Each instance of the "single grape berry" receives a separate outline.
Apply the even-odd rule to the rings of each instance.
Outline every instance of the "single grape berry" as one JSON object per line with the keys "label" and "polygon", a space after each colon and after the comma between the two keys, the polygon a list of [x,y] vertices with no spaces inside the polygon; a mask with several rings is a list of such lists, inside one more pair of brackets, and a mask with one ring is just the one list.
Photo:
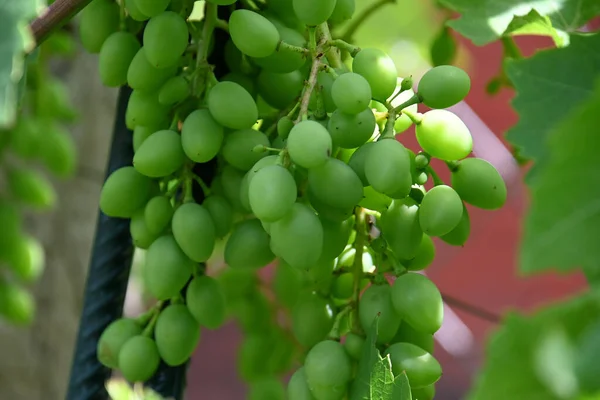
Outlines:
{"label": "single grape berry", "polygon": [[226,316],[226,300],[220,283],[214,278],[207,276],[198,276],[191,281],[186,290],[186,304],[190,312],[195,318],[199,324],[210,329],[218,329],[223,323]]}
{"label": "single grape berry", "polygon": [[189,43],[189,34],[186,21],[182,16],[175,12],[171,11],[165,11],[150,19],[144,30],[143,37],[143,43],[146,50],[146,56],[149,62],[156,68],[168,68],[176,65],[185,51]]}
{"label": "single grape berry", "polygon": [[333,11],[329,19],[330,22],[336,24],[342,23],[351,19],[355,11],[356,5],[356,0],[337,0]]}
{"label": "single grape berry", "polygon": [[224,252],[224,259],[228,266],[233,269],[248,270],[258,269],[267,265],[273,261],[275,257],[270,247],[270,240],[269,236],[264,229],[258,219],[249,219],[236,224],[226,244]]}
{"label": "single grape berry", "polygon": [[170,130],[161,130],[149,136],[142,144],[134,156],[133,163],[135,169],[144,175],[153,178],[165,177],[175,172],[182,167],[185,161],[185,154],[182,145],[181,137],[177,132]]}
{"label": "single grape berry", "polygon": [[452,173],[452,186],[464,201],[470,204],[483,209],[493,210],[501,208],[505,204],[507,197],[507,189],[503,178],[492,164],[485,160],[477,158],[469,158],[461,161]]}
{"label": "single grape berry", "polygon": [[294,123],[290,117],[284,116],[278,121],[277,126],[277,131],[279,136],[283,139],[287,139],[290,133],[294,126]]}
{"label": "single grape berry", "polygon": [[397,78],[397,70],[393,60],[384,51],[374,48],[367,48],[360,50],[353,60],[352,67],[353,72],[359,74],[365,78],[368,82],[372,91],[372,98],[378,101],[385,102],[393,93],[396,88]]}
{"label": "single grape berry", "polygon": [[395,200],[381,217],[380,224],[382,234],[393,252],[399,259],[411,259],[415,257],[421,244],[423,233],[419,221],[419,207],[413,199],[407,198],[408,199]]}
{"label": "single grape berry", "polygon": [[347,73],[338,77],[334,82],[331,89],[332,99],[340,111],[350,114],[357,114],[363,112],[370,104],[372,95],[370,86],[367,80],[357,73]]}
{"label": "single grape berry", "polygon": [[423,101],[423,103],[429,107],[437,109],[447,108],[452,106],[463,100],[469,92],[471,83],[468,74],[460,68],[449,65],[444,65],[431,68],[421,79],[418,86],[418,92]]}
{"label": "single grape berry", "polygon": [[109,0],[94,0],[81,11],[81,21],[79,27],[80,38],[83,46],[89,53],[99,53],[105,40],[112,34],[118,30],[120,18],[119,6],[116,2]]}
{"label": "single grape berry", "polygon": [[371,285],[362,295],[359,302],[359,319],[363,330],[367,330],[371,327],[376,316],[379,316],[377,342],[380,344],[388,343],[395,335],[401,321],[401,316],[398,315],[392,304],[390,285],[386,283],[382,285]]}
{"label": "single grape berry", "polygon": [[111,217],[124,218],[131,218],[135,211],[144,206],[150,197],[152,186],[152,181],[135,170],[134,167],[128,166],[114,171],[108,178],[104,184],[100,196],[100,208],[104,214]]}
{"label": "single grape berry", "polygon": [[215,158],[221,149],[224,138],[224,127],[216,121],[208,110],[202,109],[194,111],[188,115],[183,124],[181,132],[181,140],[183,149],[187,157],[193,161],[199,163],[205,163]]}
{"label": "single grape berry", "polygon": [[445,235],[441,236],[440,235],[440,239],[449,244],[455,246],[463,246],[469,238],[471,226],[470,225],[470,219],[469,214],[467,208],[463,204],[463,213],[460,221],[456,227],[451,231]]}
{"label": "single grape berry", "polygon": [[202,206],[196,203],[190,202],[179,206],[174,212],[171,226],[174,237],[182,251],[192,260],[196,262],[204,262],[208,260],[212,254],[215,246],[216,238],[216,232],[215,227],[209,212]]}
{"label": "single grape berry", "polygon": [[304,369],[306,375],[306,379],[311,392],[316,399],[342,399],[347,391],[347,386],[351,379],[352,375],[352,368],[350,358],[346,353],[342,344],[338,342],[330,340],[325,340],[315,345],[308,353],[305,360]]}
{"label": "single grape berry", "polygon": [[421,203],[419,214],[419,222],[424,232],[431,236],[442,236],[452,231],[459,223],[461,219],[463,210],[463,204],[460,197],[455,190],[446,185],[439,185],[434,187],[426,193]]}
{"label": "single grape berry", "polygon": [[423,114],[420,122],[416,127],[416,137],[422,149],[433,157],[447,161],[460,160],[468,156],[471,152],[473,148],[473,140],[470,131],[463,121],[455,114],[446,110],[432,110]]}
{"label": "single grape berry", "polygon": [[406,197],[410,191],[412,180],[410,157],[408,152],[402,144],[393,138],[385,138],[377,141],[369,150],[365,160],[365,175],[370,185],[376,190],[393,198],[401,198]]}
{"label": "single grape berry", "polygon": [[255,124],[258,117],[258,111],[256,103],[250,94],[239,84],[232,82],[218,82],[210,91],[208,97],[208,107],[211,114],[218,123],[228,128],[237,130],[250,128]]}
{"label": "single grape berry", "polygon": [[334,11],[336,3],[336,0],[293,0],[293,11],[301,22],[309,26],[316,26],[326,21],[330,18]]}
{"label": "single grape berry", "polygon": [[250,205],[253,212],[260,220],[267,222],[274,222],[282,218],[290,212],[296,201],[297,195],[297,189],[295,180],[291,173],[286,169],[279,165],[271,165],[260,169],[252,178],[249,184],[248,192]]}
{"label": "single grape berry", "polygon": [[114,87],[125,85],[127,82],[127,75],[130,64],[141,47],[137,39],[133,34],[126,32],[116,32],[108,36],[102,45],[99,55],[99,73],[101,81],[105,86]]}
{"label": "single grape berry", "polygon": [[194,265],[193,261],[188,258],[180,248],[172,235],[165,235],[158,238],[148,249],[142,276],[145,286],[149,293],[159,300],[166,300],[178,294],[188,281],[191,276]]}
{"label": "single grape berry", "polygon": [[394,377],[403,372],[407,375],[411,389],[419,389],[433,384],[439,380],[442,374],[442,370],[440,364],[431,354],[417,346],[410,343],[395,343],[388,348],[384,354],[390,356]]}
{"label": "single grape berry", "polygon": [[331,155],[332,149],[332,140],[330,135],[326,128],[318,122],[307,120],[299,123],[290,131],[287,141],[287,145],[290,156],[293,162],[304,168],[313,168],[324,164]]}
{"label": "single grape berry", "polygon": [[232,41],[241,52],[252,57],[265,57],[269,56],[275,52],[280,38],[279,32],[273,23],[258,13],[248,10],[238,9],[233,12],[229,19],[229,29]]}
{"label": "single grape berry", "polygon": [[156,343],[160,356],[167,365],[172,366],[182,365],[189,359],[199,343],[200,337],[200,328],[198,323],[185,304],[171,304],[161,311],[155,325],[154,334]]}
{"label": "single grape berry", "polygon": [[391,301],[396,312],[402,319],[410,324],[413,328],[419,332],[433,334],[438,331],[442,324],[443,320],[443,300],[439,291],[433,282],[423,275],[415,273],[407,273],[397,278],[394,283],[391,289]]}
{"label": "single grape berry", "polygon": [[123,345],[130,339],[135,336],[142,334],[142,328],[135,320],[127,318],[121,318],[114,321],[106,327],[98,341],[97,350],[97,356],[99,361],[106,367],[114,369],[118,368],[118,361],[119,353]]}
{"label": "single grape berry", "polygon": [[299,296],[298,300],[295,305],[291,310],[292,327],[292,331],[297,341],[305,347],[310,348],[325,338],[333,326],[335,315],[333,307],[326,299],[315,293],[307,293]]}
{"label": "single grape berry", "polygon": [[160,361],[160,356],[155,342],[151,339],[145,336],[138,335],[131,338],[121,346],[118,358],[118,366],[120,371],[129,382],[144,382],[150,379],[157,371]]}

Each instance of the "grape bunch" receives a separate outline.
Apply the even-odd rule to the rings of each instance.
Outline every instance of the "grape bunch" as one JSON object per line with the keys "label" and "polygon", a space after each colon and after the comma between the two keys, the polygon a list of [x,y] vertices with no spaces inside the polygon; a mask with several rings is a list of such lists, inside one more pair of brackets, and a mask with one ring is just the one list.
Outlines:
{"label": "grape bunch", "polygon": [[[202,329],[218,329],[228,318],[234,318],[246,335],[238,352],[238,374],[250,384],[250,399],[333,400],[357,396],[365,377],[355,375],[368,361],[364,354],[374,351],[390,360],[390,375],[406,373],[414,399],[432,399],[442,370],[433,353],[433,335],[443,323],[443,298],[433,282],[419,272],[427,268],[435,257],[434,237],[455,246],[465,245],[471,231],[466,204],[494,211],[506,202],[506,185],[497,170],[485,160],[469,157],[474,144],[468,127],[448,108],[464,99],[470,89],[470,79],[462,69],[447,65],[436,66],[423,76],[415,93],[411,77],[399,78],[393,59],[377,48],[361,48],[333,36],[330,28],[353,18],[354,0],[270,0],[258,3],[229,0],[207,0],[201,20],[195,19],[191,1],[124,0],[122,7],[110,0],[94,0],[82,13],[81,40],[89,51],[99,53],[99,75],[106,86],[128,85],[133,89],[126,112],[126,124],[133,132],[134,155],[132,165],[117,170],[105,181],[99,204],[106,216],[130,219],[133,244],[147,252],[142,276],[146,288],[158,303],[140,317],[118,319],[107,328],[98,344],[98,360],[133,381],[146,381],[154,375],[161,360],[172,367],[188,361],[200,339]],[[414,124],[421,152],[407,150],[396,137]],[[431,166],[432,159],[443,160],[452,173],[451,183],[444,183]],[[210,273],[210,259],[221,251],[227,268],[215,275]],[[261,270],[276,261],[275,273],[270,279]],[[281,383],[281,375],[294,370],[286,389]],[[419,113],[419,103],[431,109]]]}
{"label": "grape bunch", "polygon": [[40,241],[26,231],[24,218],[27,213],[49,211],[57,205],[57,194],[47,174],[64,179],[72,176],[76,168],[76,150],[74,142],[66,126],[76,118],[76,113],[64,84],[52,75],[49,64],[52,60],[71,56],[75,48],[75,43],[70,33],[65,30],[59,30],[46,42],[26,59],[26,73],[19,86],[19,107],[17,119],[13,126],[4,130],[0,129],[0,148],[2,183],[0,195],[0,318],[14,325],[30,325],[35,315],[35,301],[26,287],[39,279],[44,269],[44,249]]}

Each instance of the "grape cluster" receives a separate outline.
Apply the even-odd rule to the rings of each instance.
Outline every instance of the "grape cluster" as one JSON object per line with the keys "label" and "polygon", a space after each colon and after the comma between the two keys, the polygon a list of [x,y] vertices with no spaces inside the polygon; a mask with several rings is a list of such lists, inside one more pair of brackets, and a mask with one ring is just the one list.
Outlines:
{"label": "grape cluster", "polygon": [[[366,334],[377,321],[376,350],[390,358],[393,375],[406,372],[415,399],[431,399],[442,370],[433,353],[433,335],[443,323],[442,295],[430,280],[418,272],[431,265],[435,254],[434,236],[459,247],[469,238],[470,222],[465,203],[493,211],[506,201],[506,185],[492,165],[479,158],[467,158],[473,149],[472,135],[458,116],[445,109],[464,99],[470,88],[470,77],[459,68],[443,65],[426,72],[415,94],[411,78],[399,79],[393,59],[377,48],[362,49],[331,35],[329,25],[350,20],[354,11],[354,0],[270,0],[255,9],[249,3],[232,0],[207,0],[202,21],[188,19],[191,8],[188,1],[125,0],[126,14],[111,0],[95,0],[83,12],[81,38],[88,51],[99,52],[100,77],[107,86],[132,86],[125,122],[133,130],[134,150],[133,166],[123,167],[106,179],[99,205],[108,216],[131,219],[131,234],[136,247],[148,250],[143,271],[144,286],[159,302],[140,318],[123,318],[111,324],[100,339],[97,356],[104,365],[119,370],[129,381],[145,381],[155,373],[161,359],[172,367],[186,362],[200,340],[200,328],[216,329],[229,317],[235,317],[246,336],[239,350],[238,371],[250,385],[250,399],[286,398],[279,375],[296,368],[287,388],[287,399],[343,400],[354,388],[356,368],[363,356]],[[228,32],[227,41],[219,45],[228,72],[218,78],[209,60],[216,47],[215,30]],[[422,151],[416,154],[403,146],[395,137],[414,124]],[[228,268],[216,277],[207,275],[207,261],[221,249]],[[432,158],[443,160],[453,173],[451,185],[444,184],[430,165]],[[271,281],[257,272],[277,259],[278,263]],[[217,169],[211,178],[199,177],[197,166]],[[230,6],[227,20],[221,19],[218,6]],[[430,112],[418,113],[418,103],[431,107]]]}
{"label": "grape cluster", "polygon": [[35,304],[32,294],[25,287],[38,280],[44,269],[44,248],[38,240],[26,231],[23,220],[26,212],[47,212],[56,206],[57,194],[47,174],[60,178],[70,177],[76,170],[76,151],[74,142],[65,125],[73,121],[76,115],[64,84],[53,76],[49,65],[51,60],[72,55],[75,48],[74,40],[66,30],[59,30],[46,42],[26,59],[26,73],[19,86],[19,107],[17,120],[13,126],[5,130],[0,129],[0,156],[2,160],[0,171],[3,177],[3,184],[0,196],[0,318],[14,325],[28,325],[34,320]]}

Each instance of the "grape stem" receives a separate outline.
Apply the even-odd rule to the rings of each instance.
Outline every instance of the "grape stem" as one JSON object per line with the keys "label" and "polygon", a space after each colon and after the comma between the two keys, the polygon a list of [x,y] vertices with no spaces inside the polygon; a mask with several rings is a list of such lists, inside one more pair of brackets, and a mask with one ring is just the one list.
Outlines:
{"label": "grape stem", "polygon": [[302,120],[303,116],[307,113],[311,95],[315,87],[320,64],[320,57],[317,55],[313,60],[309,77],[304,91],[302,96],[300,100],[300,110],[297,118],[294,124],[298,124]]}
{"label": "grape stem", "polygon": [[420,117],[418,118],[418,122],[409,115],[410,111],[404,110],[406,108],[412,105],[417,104],[422,102],[422,101],[421,97],[417,94],[415,94],[409,99],[403,103],[394,108],[395,112],[398,113],[402,112],[403,113],[407,115],[412,119],[415,124],[419,124],[420,122]]}
{"label": "grape stem", "polygon": [[413,113],[412,111],[405,109],[403,111],[402,109],[402,114],[404,114],[408,116],[415,124],[415,125],[419,125],[421,123],[423,116],[423,114],[419,113]]}
{"label": "grape stem", "polygon": [[154,332],[154,328],[155,326],[163,304],[161,303],[160,307],[155,308],[152,310],[153,314],[149,322],[144,329],[142,335],[148,337],[152,337]]}
{"label": "grape stem", "polygon": [[353,36],[363,23],[371,16],[377,11],[384,6],[388,4],[394,4],[398,0],[379,0],[371,5],[355,18],[352,21],[345,31],[341,36],[342,39],[346,41],[351,41]]}
{"label": "grape stem", "polygon": [[445,163],[451,172],[455,172],[457,171],[460,164],[460,161],[446,161]]}
{"label": "grape stem", "polygon": [[339,39],[334,39],[336,40],[330,40],[328,43],[329,46],[331,46],[339,48],[339,49],[347,51],[351,56],[351,57],[355,57],[361,49],[360,47],[356,46],[353,45],[343,40]]}
{"label": "grape stem", "polygon": [[211,68],[207,61],[210,43],[218,17],[217,16],[218,6],[210,2],[206,2],[204,24],[202,31],[202,35],[200,40],[198,40],[198,51],[196,61],[196,70],[202,70],[202,73],[197,74],[194,79],[194,90],[198,96],[199,96],[206,86],[206,81],[212,74],[207,72]]}
{"label": "grape stem", "polygon": [[[207,197],[211,194],[211,191],[207,184],[197,175],[193,173],[192,174],[192,178],[198,183],[202,190],[206,198]],[[186,195],[187,197],[187,192]]]}
{"label": "grape stem", "polygon": [[[340,53],[338,48],[329,46],[325,54],[330,66],[335,69],[341,68],[343,66]],[[318,28],[323,41],[324,40],[327,41],[333,40],[332,39],[331,33],[327,22],[322,23]]]}
{"label": "grape stem", "polygon": [[229,27],[228,22],[222,19],[218,18],[217,18],[215,22],[215,28],[217,28],[229,33]]}
{"label": "grape stem", "polygon": [[321,69],[326,72],[330,74],[331,74],[334,79],[337,79],[338,75],[334,68],[324,63],[321,63]]}
{"label": "grape stem", "polygon": [[280,40],[277,46],[276,51],[281,51],[281,50],[294,52],[299,53],[305,55],[310,55],[310,50],[306,48],[299,46],[292,45],[283,41],[284,40]]}
{"label": "grape stem", "polygon": [[432,178],[435,186],[443,185],[445,184],[437,174],[434,169],[430,166],[427,166],[426,170],[427,172]]}
{"label": "grape stem", "polygon": [[339,340],[341,336],[340,331],[340,325],[344,317],[351,313],[353,309],[352,305],[348,305],[337,314],[335,318],[333,326],[328,335],[328,338],[332,340]]}
{"label": "grape stem", "polygon": [[364,247],[367,241],[365,213],[361,207],[357,207],[355,210],[356,223],[355,221],[356,239],[354,244],[355,252],[354,261],[352,266],[353,280],[353,289],[354,321],[358,321],[358,312],[360,292],[360,282],[363,276],[363,264],[362,262]]}

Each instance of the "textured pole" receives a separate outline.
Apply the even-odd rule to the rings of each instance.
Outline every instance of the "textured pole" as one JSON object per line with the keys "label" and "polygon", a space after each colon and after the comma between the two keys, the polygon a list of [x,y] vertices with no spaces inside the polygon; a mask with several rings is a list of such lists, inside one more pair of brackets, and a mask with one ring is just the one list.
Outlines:
{"label": "textured pole", "polygon": [[[105,327],[117,318],[121,318],[133,254],[133,249],[129,229],[129,220],[108,217],[100,212],[98,217],[85,291],[84,303],[71,372],[67,396],[67,400],[106,400],[108,396],[104,386],[111,372],[98,362],[96,355],[97,342]],[[120,167],[131,165],[133,156],[132,135],[125,125],[125,112],[131,89],[121,87],[118,102],[118,107],[106,177]]]}

